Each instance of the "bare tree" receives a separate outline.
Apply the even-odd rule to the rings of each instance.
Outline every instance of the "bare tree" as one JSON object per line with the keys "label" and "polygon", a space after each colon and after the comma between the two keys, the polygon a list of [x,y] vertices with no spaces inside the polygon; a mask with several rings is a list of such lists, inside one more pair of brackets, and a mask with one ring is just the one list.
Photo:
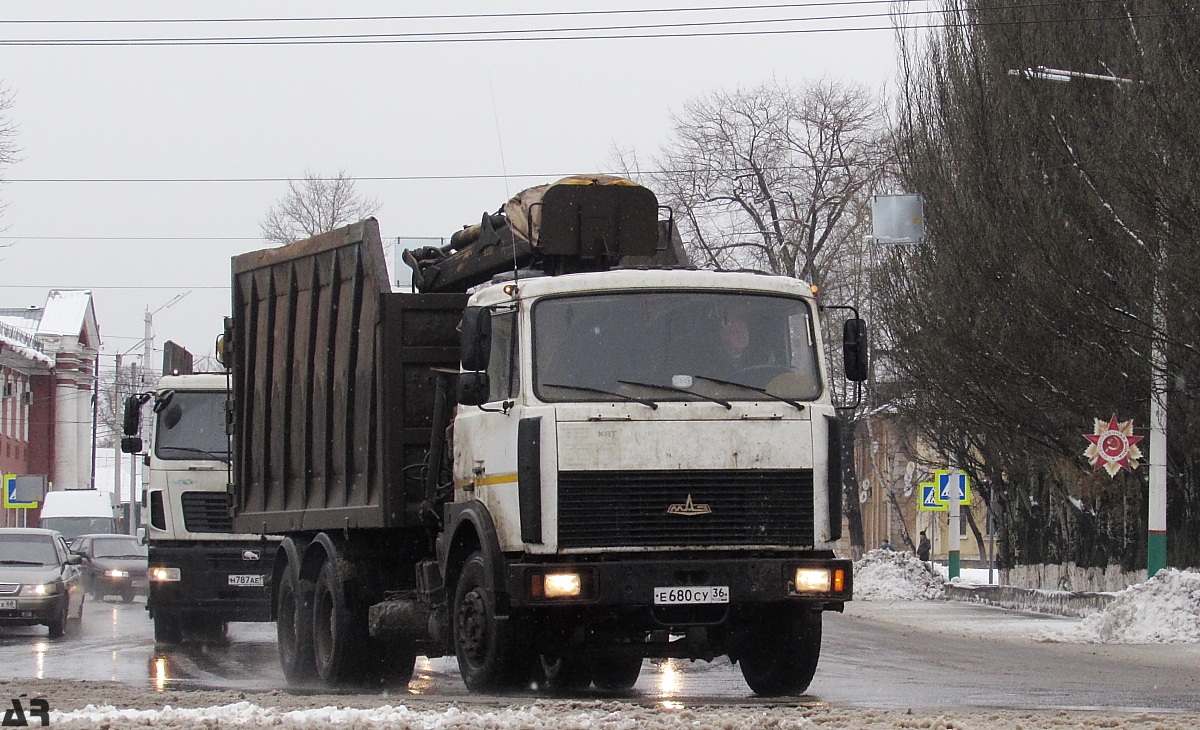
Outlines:
{"label": "bare tree", "polygon": [[307,170],[303,180],[289,180],[289,192],[270,209],[260,224],[263,239],[282,244],[289,244],[371,216],[380,208],[378,199],[364,197],[356,191],[354,179],[343,169],[332,178]]}
{"label": "bare tree", "polygon": [[[19,159],[19,149],[16,144],[17,126],[10,116],[15,100],[15,95],[8,89],[0,86],[0,169],[20,160]],[[7,204],[0,201],[0,213],[4,210]],[[3,175],[0,173],[0,183],[3,183]],[[12,244],[5,244],[1,248]]]}
{"label": "bare tree", "polygon": [[686,103],[682,113],[674,118],[674,135],[656,160],[655,188],[674,211],[695,262],[714,268],[751,268],[803,279],[820,286],[843,277],[827,275],[861,240],[865,199],[879,179],[883,145],[881,106],[863,87],[821,79],[794,88],[777,81],[731,92],[719,91]]}

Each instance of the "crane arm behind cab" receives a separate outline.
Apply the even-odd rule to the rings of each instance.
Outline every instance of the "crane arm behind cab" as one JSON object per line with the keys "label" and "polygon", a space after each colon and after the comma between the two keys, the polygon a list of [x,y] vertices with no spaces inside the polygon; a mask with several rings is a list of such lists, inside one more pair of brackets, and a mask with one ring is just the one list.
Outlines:
{"label": "crane arm behind cab", "polygon": [[688,265],[672,221],[658,221],[658,201],[652,191],[622,177],[604,175],[570,176],[551,184],[530,188],[517,194],[494,214],[484,214],[480,222],[456,232],[445,247],[427,247],[403,251],[403,259],[413,270],[413,288],[420,292],[464,292],[502,272],[531,267],[552,275],[605,270],[619,266],[655,265],[660,266]]}

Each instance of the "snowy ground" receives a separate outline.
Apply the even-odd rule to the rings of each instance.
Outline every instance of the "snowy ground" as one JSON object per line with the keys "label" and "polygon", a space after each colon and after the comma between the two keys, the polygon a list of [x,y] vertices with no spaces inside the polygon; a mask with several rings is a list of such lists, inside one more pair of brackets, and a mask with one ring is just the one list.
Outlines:
{"label": "snowy ground", "polygon": [[[1200,573],[1166,568],[1153,578],[1117,593],[1112,603],[1081,621],[1071,622],[1066,627],[1043,630],[1041,640],[1061,642],[1127,644],[1200,643]],[[866,553],[854,566],[854,595],[856,601],[914,601],[943,598],[944,565],[929,567],[910,552],[877,550]],[[987,571],[963,571],[958,581],[987,584]]]}
{"label": "snowy ground", "polygon": [[[469,696],[450,702],[398,694],[307,695],[282,691],[255,693],[226,690],[158,693],[117,683],[9,680],[0,682],[0,699],[46,697],[52,704],[51,725],[57,728],[296,728],[409,728],[427,730],[549,728],[579,730],[631,730],[638,729],[739,730],[746,728],[837,730],[1002,730],[1130,728],[1136,730],[1177,730],[1200,728],[1200,714],[1109,710],[864,710],[836,706],[804,699],[703,704],[649,698],[583,699]],[[941,580],[909,553],[871,551],[855,567],[855,601],[847,605],[847,614],[911,627],[919,618],[929,631],[950,637],[956,632],[984,632],[998,640],[1045,641],[1080,643],[1200,643],[1200,573],[1170,570],[1119,594],[1108,608],[1082,620],[1053,617],[1030,621],[1030,614],[1010,611],[990,611],[984,623],[931,625],[929,601],[941,600]],[[715,671],[710,664],[684,665],[683,671]]]}

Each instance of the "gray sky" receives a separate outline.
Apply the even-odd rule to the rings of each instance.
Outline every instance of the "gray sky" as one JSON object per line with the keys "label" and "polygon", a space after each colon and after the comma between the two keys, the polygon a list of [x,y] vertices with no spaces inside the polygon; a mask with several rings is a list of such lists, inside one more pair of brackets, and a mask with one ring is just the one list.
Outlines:
{"label": "gray sky", "polygon": [[[711,91],[756,85],[772,77],[793,82],[824,76],[885,90],[894,76],[894,42],[884,2],[807,3],[656,0],[585,5],[519,0],[509,3],[315,2],[68,2],[6,4],[2,39],[103,39],[438,33],[525,28],[566,28],[847,16],[823,21],[605,31],[605,35],[810,29],[821,31],[770,35],[586,40],[298,45],[16,46],[0,40],[0,80],[16,97],[10,115],[17,124],[22,161],[3,171],[0,266],[0,307],[43,305],[48,287],[93,289],[108,369],[116,352],[141,353],[144,311],[158,309],[186,290],[192,293],[153,316],[156,350],[171,338],[198,355],[210,354],[228,307],[229,258],[260,247],[259,220],[306,169],[331,174],[343,169],[359,179],[358,191],[382,201],[378,216],[383,236],[445,236],[499,207],[509,194],[564,174],[600,171],[611,165],[613,147],[632,148],[645,160],[668,138],[671,114],[686,100]],[[487,13],[488,18],[172,24],[16,23],[12,20],[359,17]],[[734,7],[741,10],[501,18],[494,13],[575,12],[586,9]],[[370,180],[406,176],[447,176],[441,180]],[[773,10],[747,9],[746,5],[778,3]]]}

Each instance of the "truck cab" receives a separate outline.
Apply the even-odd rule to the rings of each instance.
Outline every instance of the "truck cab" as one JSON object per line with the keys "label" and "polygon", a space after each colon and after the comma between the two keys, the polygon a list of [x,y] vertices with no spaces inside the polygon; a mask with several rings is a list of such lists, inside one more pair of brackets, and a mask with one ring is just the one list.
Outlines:
{"label": "truck cab", "polygon": [[270,592],[263,578],[270,575],[276,543],[259,535],[234,533],[229,508],[228,478],[229,450],[226,423],[227,378],[219,374],[164,375],[152,397],[149,449],[145,456],[150,480],[143,496],[143,511],[149,554],[149,585],[148,610],[153,620],[156,641],[178,643],[190,632],[205,638],[222,637],[229,621],[270,621]]}

